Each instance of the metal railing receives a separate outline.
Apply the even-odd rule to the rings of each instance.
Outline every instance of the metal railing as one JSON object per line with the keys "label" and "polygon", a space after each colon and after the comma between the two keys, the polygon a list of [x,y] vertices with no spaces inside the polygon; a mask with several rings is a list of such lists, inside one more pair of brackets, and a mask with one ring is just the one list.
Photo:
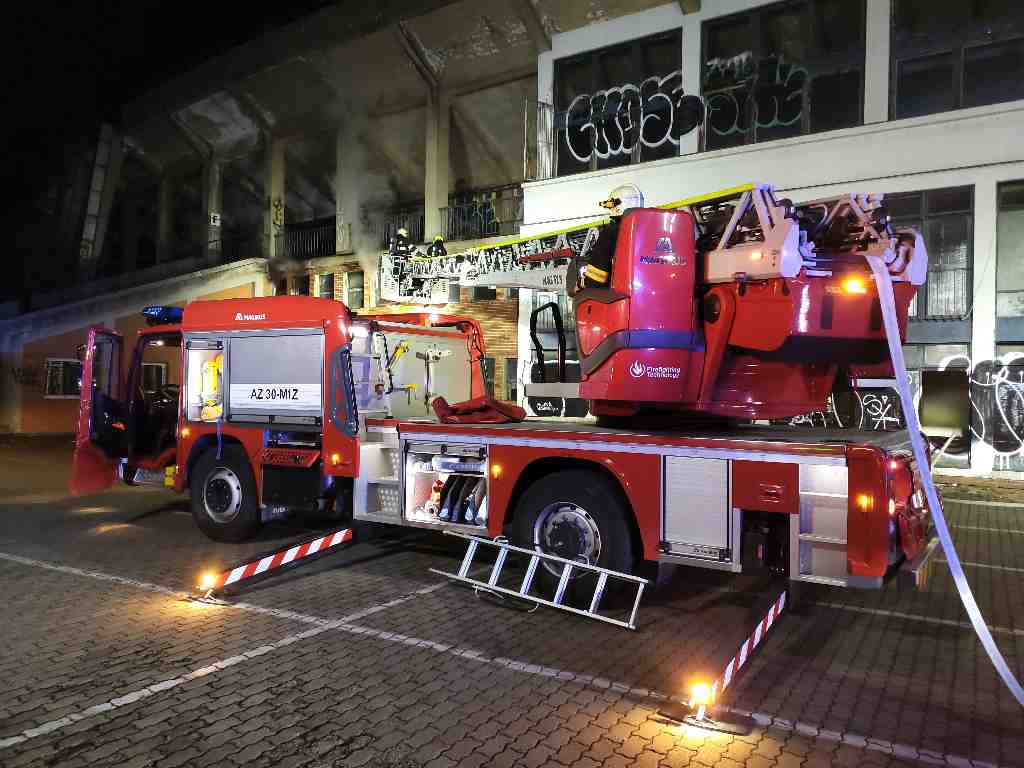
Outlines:
{"label": "metal railing", "polygon": [[424,239],[424,210],[422,206],[408,208],[388,211],[374,211],[369,213],[368,218],[364,223],[364,230],[369,236],[372,242],[376,244],[382,249],[387,249],[392,239],[400,228],[404,228],[408,231],[410,239],[413,243],[422,243]]}
{"label": "metal railing", "polygon": [[442,234],[446,241],[460,241],[518,234],[523,218],[523,201],[521,187],[517,185],[471,193],[472,199],[461,202],[454,202],[441,210]]}
{"label": "metal railing", "polygon": [[555,163],[555,114],[553,105],[548,103],[526,98],[524,102],[524,142],[523,163],[524,179],[528,181],[542,180],[550,178],[554,175]]}
{"label": "metal railing", "polygon": [[298,260],[335,255],[338,251],[337,246],[337,232],[334,217],[327,220],[321,220],[315,223],[290,226],[275,235],[275,255],[279,258]]}

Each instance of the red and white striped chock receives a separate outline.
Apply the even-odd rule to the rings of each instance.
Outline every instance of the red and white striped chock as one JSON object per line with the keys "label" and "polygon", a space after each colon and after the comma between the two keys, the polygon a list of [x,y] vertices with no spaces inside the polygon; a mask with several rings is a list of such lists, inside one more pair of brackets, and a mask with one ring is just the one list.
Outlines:
{"label": "red and white striped chock", "polygon": [[713,703],[717,698],[729,685],[776,620],[783,610],[785,605],[786,592],[783,591],[767,613],[758,624],[752,635],[743,642],[735,656],[728,663],[722,676],[718,678],[712,683],[709,703]]}
{"label": "red and white striped chock", "polygon": [[199,589],[207,595],[224,587],[235,584],[245,579],[262,574],[288,564],[352,541],[353,534],[351,529],[346,528],[260,558],[227,570],[212,576],[204,576]]}

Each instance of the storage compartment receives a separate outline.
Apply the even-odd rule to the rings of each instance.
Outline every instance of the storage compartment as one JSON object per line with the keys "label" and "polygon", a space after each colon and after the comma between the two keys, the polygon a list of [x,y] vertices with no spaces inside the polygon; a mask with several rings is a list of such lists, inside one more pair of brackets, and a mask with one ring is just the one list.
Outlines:
{"label": "storage compartment", "polygon": [[487,454],[485,446],[431,443],[412,443],[407,446],[405,460],[405,499],[406,521],[442,526],[466,526],[476,528],[485,527],[487,522]]}
{"label": "storage compartment", "polygon": [[663,538],[670,554],[716,561],[728,560],[730,556],[729,471],[728,460],[667,456],[664,460],[663,494],[664,502]]}
{"label": "storage compartment", "polygon": [[791,556],[791,578],[839,586],[847,584],[848,578],[847,549],[847,520],[848,470],[845,466],[825,465],[800,465],[800,512],[798,523],[794,522],[790,547],[796,550]]}
{"label": "storage compartment", "polygon": [[228,354],[228,418],[232,421],[252,421],[291,424],[320,425],[323,410],[322,397],[324,342],[321,333],[279,333],[271,335],[244,335],[230,338]]}
{"label": "storage compartment", "polygon": [[402,514],[400,489],[397,474],[399,448],[381,442],[376,443],[361,443],[360,448],[360,472],[354,483],[354,518],[396,524],[401,521]]}
{"label": "storage compartment", "polygon": [[190,421],[215,421],[223,415],[224,395],[223,391],[224,373],[224,343],[220,340],[207,340],[187,339],[186,344],[185,362],[186,368],[186,387],[184,397],[186,419]]}

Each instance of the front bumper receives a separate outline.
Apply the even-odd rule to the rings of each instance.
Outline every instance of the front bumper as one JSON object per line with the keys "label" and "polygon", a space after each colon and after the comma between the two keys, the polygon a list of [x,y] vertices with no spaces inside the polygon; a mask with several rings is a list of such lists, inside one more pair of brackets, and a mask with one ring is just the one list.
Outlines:
{"label": "front bumper", "polygon": [[938,537],[932,537],[922,551],[914,559],[905,561],[899,568],[898,575],[900,585],[917,590],[923,590],[928,586],[933,565],[933,557],[940,549]]}

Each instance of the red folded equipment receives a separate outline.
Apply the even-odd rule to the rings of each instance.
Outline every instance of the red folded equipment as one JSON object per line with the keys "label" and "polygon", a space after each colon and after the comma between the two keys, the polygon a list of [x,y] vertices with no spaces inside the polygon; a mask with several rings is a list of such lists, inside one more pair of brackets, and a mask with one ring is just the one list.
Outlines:
{"label": "red folded equipment", "polygon": [[511,403],[499,401],[490,397],[484,396],[471,399],[451,406],[443,397],[436,397],[432,402],[432,406],[437,416],[442,423],[464,424],[485,423],[501,423],[520,422],[526,419],[526,411],[522,408]]}

